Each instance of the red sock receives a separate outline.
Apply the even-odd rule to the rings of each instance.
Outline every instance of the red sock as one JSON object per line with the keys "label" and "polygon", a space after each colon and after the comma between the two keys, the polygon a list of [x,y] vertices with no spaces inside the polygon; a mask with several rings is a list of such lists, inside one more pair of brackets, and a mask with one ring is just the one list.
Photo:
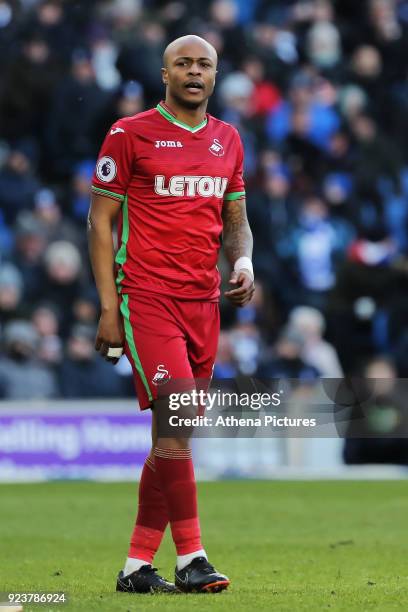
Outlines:
{"label": "red sock", "polygon": [[191,451],[190,449],[169,449],[155,448],[155,465],[162,492],[166,499],[173,539],[176,546],[177,554],[182,555],[188,554],[202,548],[200,536],[200,527],[197,508],[197,493]]}
{"label": "red sock", "polygon": [[135,526],[131,539],[128,557],[144,560],[148,563],[152,563],[154,555],[159,547],[161,541],[168,522],[168,511],[165,499],[161,491],[159,481],[156,472],[155,464],[148,457],[144,464],[139,485],[139,493],[138,512]]}

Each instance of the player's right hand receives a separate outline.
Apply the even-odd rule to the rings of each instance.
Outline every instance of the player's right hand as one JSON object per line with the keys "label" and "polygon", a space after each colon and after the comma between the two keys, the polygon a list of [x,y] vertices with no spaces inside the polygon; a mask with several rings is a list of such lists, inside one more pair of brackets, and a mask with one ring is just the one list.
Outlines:
{"label": "player's right hand", "polygon": [[115,358],[107,356],[109,348],[123,348],[125,341],[123,322],[118,309],[111,312],[107,312],[101,314],[97,330],[95,344],[95,348],[105,360],[114,364],[118,362],[119,358],[115,357]]}

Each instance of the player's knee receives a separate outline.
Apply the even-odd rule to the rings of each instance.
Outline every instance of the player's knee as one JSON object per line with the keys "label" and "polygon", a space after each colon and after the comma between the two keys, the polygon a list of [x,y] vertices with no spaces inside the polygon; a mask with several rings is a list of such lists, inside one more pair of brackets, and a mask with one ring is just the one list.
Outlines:
{"label": "player's knee", "polygon": [[157,438],[172,439],[177,440],[180,448],[188,448],[188,440],[192,437],[194,430],[194,419],[198,413],[197,403],[185,401],[174,407],[169,398],[162,398],[154,402],[154,410],[157,429]]}

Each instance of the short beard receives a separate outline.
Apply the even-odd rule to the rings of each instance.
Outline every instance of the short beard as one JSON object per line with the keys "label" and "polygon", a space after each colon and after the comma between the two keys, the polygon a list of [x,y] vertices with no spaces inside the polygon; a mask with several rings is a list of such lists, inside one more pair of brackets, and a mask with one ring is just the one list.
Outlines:
{"label": "short beard", "polygon": [[206,102],[208,98],[203,100],[199,102],[191,101],[187,101],[176,94],[175,95],[172,91],[172,96],[180,106],[186,108],[184,109],[192,110],[196,110]]}

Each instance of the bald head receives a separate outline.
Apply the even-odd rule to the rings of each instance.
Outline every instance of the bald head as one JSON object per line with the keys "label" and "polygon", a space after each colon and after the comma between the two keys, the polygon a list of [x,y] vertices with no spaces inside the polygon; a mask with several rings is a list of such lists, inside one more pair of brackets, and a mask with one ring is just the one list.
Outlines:
{"label": "bald head", "polygon": [[193,35],[188,35],[179,38],[170,43],[165,50],[163,57],[162,79],[166,87],[166,102],[173,108],[177,107],[191,110],[198,109],[205,111],[208,99],[214,89],[217,67],[217,54],[215,48],[201,37]]}
{"label": "bald head", "polygon": [[166,48],[163,55],[163,65],[167,68],[171,60],[178,56],[183,57],[208,58],[216,65],[217,63],[217,52],[213,46],[201,37],[194,35],[187,35],[176,39],[170,43]]}

